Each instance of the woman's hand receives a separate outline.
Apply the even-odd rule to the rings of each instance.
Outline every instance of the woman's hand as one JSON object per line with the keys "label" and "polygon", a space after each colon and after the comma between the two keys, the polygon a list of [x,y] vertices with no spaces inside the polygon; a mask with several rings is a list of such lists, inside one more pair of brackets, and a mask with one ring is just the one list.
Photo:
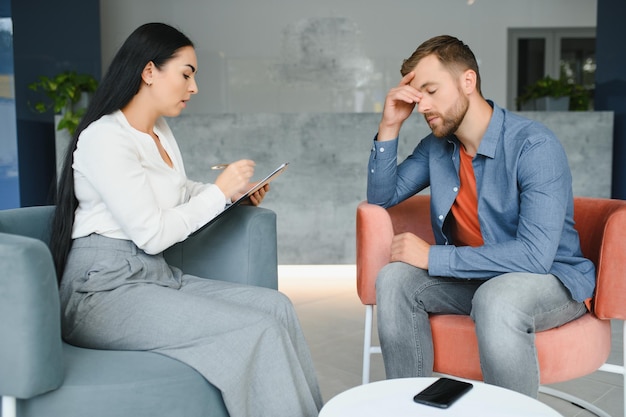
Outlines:
{"label": "woman's hand", "polygon": [[[247,204],[256,206],[260,205],[265,195],[270,189],[270,185],[266,183],[266,185],[262,187],[250,196],[249,199],[242,201],[242,204]],[[257,183],[252,183],[248,184],[247,190],[253,188]],[[233,201],[237,199],[243,195],[243,193],[239,193],[233,197]]]}
{"label": "woman's hand", "polygon": [[249,189],[250,189],[249,182],[254,173],[255,162],[251,160],[240,160],[229,164],[217,178],[215,184],[223,193],[226,197],[234,201],[236,194],[240,196]]}

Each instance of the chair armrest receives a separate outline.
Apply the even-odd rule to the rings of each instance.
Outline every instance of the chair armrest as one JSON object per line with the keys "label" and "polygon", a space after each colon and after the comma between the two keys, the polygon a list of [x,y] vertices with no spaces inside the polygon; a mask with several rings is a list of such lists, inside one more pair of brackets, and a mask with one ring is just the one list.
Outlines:
{"label": "chair armrest", "polygon": [[388,211],[382,207],[365,202],[361,202],[357,207],[356,224],[356,240],[357,244],[356,251],[357,293],[363,304],[368,305],[376,305],[375,283],[379,270],[390,262],[391,252],[391,244],[394,234],[393,226]]}
{"label": "chair armrest", "polygon": [[181,268],[185,273],[202,277],[278,289],[276,214],[268,209],[252,206],[237,206],[226,216],[165,251],[164,255],[169,264]]}
{"label": "chair armrest", "polygon": [[411,197],[394,206],[387,209],[362,201],[357,208],[356,231],[357,246],[356,250],[357,292],[364,305],[376,305],[375,283],[378,273],[382,267],[389,263],[391,259],[391,243],[394,235],[406,232],[412,233],[420,237],[429,243],[434,244],[434,237],[430,220],[430,196],[426,194],[419,194]]}
{"label": "chair armrest", "polygon": [[37,239],[12,234],[0,233],[0,306],[0,394],[20,398],[29,398],[57,388],[61,385],[63,379],[64,365],[62,351],[60,316],[60,304],[55,271],[51,255],[45,243]]}
{"label": "chair armrest", "polygon": [[31,237],[41,240],[49,245],[51,226],[51,222],[55,207],[53,206],[34,206],[32,207],[27,207],[3,210],[0,210],[0,232]]}
{"label": "chair armrest", "polygon": [[623,236],[626,229],[626,202],[622,200],[586,197],[575,197],[574,202],[574,212],[575,226],[579,234],[583,254],[596,265],[596,288],[593,303],[593,310],[597,317],[603,319],[626,319],[626,281],[623,276],[626,269],[626,241]]}

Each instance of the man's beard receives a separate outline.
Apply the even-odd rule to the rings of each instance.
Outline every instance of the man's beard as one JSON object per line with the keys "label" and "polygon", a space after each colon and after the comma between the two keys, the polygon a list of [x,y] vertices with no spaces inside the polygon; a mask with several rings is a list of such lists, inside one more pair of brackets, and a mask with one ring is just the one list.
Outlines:
{"label": "man's beard", "polygon": [[451,135],[456,132],[463,121],[469,106],[469,99],[461,93],[459,99],[446,117],[442,114],[438,114],[434,113],[424,114],[426,120],[433,115],[438,117],[441,121],[441,125],[437,127],[431,127],[434,137],[443,138]]}

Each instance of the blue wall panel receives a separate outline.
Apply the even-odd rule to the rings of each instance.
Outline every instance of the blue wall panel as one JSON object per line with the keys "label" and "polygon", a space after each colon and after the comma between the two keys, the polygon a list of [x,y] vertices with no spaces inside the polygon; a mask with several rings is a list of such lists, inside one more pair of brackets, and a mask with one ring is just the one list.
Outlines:
{"label": "blue wall panel", "polygon": [[32,110],[32,103],[41,98],[28,89],[28,85],[37,80],[40,75],[53,76],[64,70],[74,70],[80,73],[90,73],[99,80],[101,69],[100,24],[99,0],[12,0],[10,5],[14,26],[15,97],[17,126],[20,199],[21,207],[48,204],[54,201],[56,174],[54,134],[54,117],[53,113],[39,114]]}
{"label": "blue wall panel", "polygon": [[13,208],[19,207],[20,203],[19,186],[16,117],[14,90],[13,32],[13,22],[11,16],[10,0],[0,0],[0,209]]}
{"label": "blue wall panel", "polygon": [[595,110],[609,110],[614,111],[614,142],[613,157],[612,198],[626,199],[626,165],[623,161],[626,157],[626,70],[626,56],[623,52],[623,43],[626,38],[626,26],[623,19],[626,14],[626,3],[622,0],[598,0],[596,47],[596,60],[597,66],[596,73]]}

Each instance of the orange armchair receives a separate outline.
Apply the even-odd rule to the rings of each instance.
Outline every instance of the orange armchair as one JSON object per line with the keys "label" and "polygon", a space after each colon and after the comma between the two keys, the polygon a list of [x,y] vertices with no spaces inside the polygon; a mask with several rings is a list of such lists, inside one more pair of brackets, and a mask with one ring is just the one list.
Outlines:
{"label": "orange armchair", "polygon": [[[597,370],[621,374],[626,378],[624,366],[605,364],[611,350],[611,329],[609,319],[622,320],[622,326],[626,317],[626,226],[626,201],[596,198],[576,197],[574,201],[574,217],[584,255],[595,263],[597,270],[596,291],[591,303],[593,311],[561,327],[537,333],[536,342],[540,367],[540,384],[547,384],[571,380],[591,373]],[[371,345],[373,309],[376,303],[375,282],[378,272],[390,259],[390,246],[393,235],[405,232],[411,232],[434,244],[430,218],[430,195],[416,195],[389,209],[363,202],[357,207],[356,226],[356,255],[357,289],[360,300],[366,307],[365,331],[363,359],[363,383],[369,382],[370,356],[374,353],[380,353],[380,347]],[[431,315],[434,350],[434,372],[482,381],[477,342],[473,322],[469,316],[449,315]],[[590,403],[548,387],[541,386],[540,391],[572,402],[600,416],[609,416],[605,412]]]}

